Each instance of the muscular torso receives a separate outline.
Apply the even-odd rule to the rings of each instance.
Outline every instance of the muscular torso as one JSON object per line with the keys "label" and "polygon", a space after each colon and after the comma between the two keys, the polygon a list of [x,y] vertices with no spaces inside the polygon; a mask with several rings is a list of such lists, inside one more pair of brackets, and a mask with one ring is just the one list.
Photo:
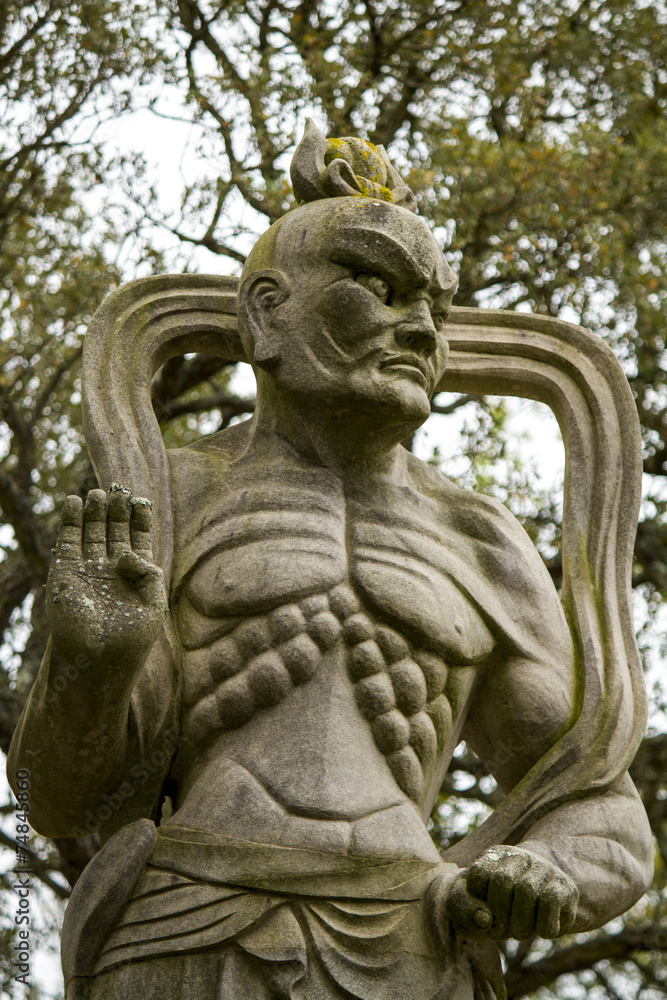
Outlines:
{"label": "muscular torso", "polygon": [[286,452],[267,464],[248,455],[231,464],[210,453],[192,454],[185,465],[172,469],[176,488],[190,499],[177,510],[173,601],[178,634],[184,650],[183,740],[178,762],[179,801],[172,823],[249,839],[371,856],[432,858],[435,853],[419,814],[439,759],[451,755],[479,665],[487,660],[497,640],[451,567],[452,561],[432,499],[407,483],[400,485],[382,480],[343,482],[326,469],[311,467]]}

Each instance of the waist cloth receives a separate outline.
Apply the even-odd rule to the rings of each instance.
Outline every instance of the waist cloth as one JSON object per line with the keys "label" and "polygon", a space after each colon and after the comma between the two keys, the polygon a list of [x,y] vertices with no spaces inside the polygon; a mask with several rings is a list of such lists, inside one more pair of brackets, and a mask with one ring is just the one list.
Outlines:
{"label": "waist cloth", "polygon": [[254,843],[167,825],[160,828],[147,866],[97,957],[91,998],[188,997],[216,1000],[313,1000],[356,997],[365,1000],[427,1000],[471,997],[470,977],[453,956],[445,956],[433,937],[424,899],[426,890],[436,876],[452,867],[415,859],[389,861]]}

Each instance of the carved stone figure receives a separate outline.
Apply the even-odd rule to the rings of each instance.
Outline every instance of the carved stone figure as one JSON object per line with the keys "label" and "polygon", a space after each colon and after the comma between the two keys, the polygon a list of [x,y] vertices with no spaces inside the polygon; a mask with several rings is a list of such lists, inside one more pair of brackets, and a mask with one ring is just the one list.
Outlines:
{"label": "carved stone figure", "polygon": [[[355,139],[328,141],[310,123],[291,168],[298,206],[263,235],[236,279],[186,275],[149,278],[121,288],[100,308],[87,336],[84,395],[87,441],[103,489],[66,500],[47,590],[51,643],[13,743],[8,771],[31,770],[33,824],[42,834],[63,837],[98,829],[104,845],[74,890],[62,932],[67,1000],[335,1000],[462,1000],[503,995],[496,940],[556,935],[593,928],[629,907],[649,884],[653,854],[647,820],[626,770],[643,730],[644,694],[629,611],[628,578],[640,479],[637,419],[624,375],[608,348],[581,328],[539,317],[450,309],[456,279],[384,151]],[[562,604],[528,536],[508,511],[491,499],[462,491],[399,444],[427,418],[433,393],[442,388],[531,396],[549,402],[561,422],[567,451]],[[198,350],[252,362],[257,378],[257,409],[251,419],[167,455],[150,404],[151,374],[169,356]],[[465,738],[507,794],[490,819],[441,858],[425,826],[453,750]]]}

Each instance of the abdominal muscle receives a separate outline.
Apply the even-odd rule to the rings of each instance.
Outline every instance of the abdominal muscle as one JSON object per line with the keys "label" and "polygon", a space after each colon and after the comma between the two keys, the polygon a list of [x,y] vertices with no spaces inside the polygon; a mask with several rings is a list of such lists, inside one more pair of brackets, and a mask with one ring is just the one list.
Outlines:
{"label": "abdominal muscle", "polygon": [[346,668],[344,644],[340,643],[325,653],[313,678],[292,690],[284,702],[259,712],[239,729],[217,732],[203,747],[196,731],[188,732],[187,718],[184,726],[183,743],[177,759],[177,781],[181,794],[168,824],[253,842],[380,859],[411,858],[437,863],[439,856],[415,805],[398,787],[385,758],[375,744],[368,722],[360,713]]}

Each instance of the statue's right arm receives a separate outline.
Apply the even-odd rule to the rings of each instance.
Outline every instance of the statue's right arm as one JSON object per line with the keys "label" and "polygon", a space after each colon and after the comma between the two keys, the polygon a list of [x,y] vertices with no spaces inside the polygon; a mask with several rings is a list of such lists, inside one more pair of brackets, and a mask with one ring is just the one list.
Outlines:
{"label": "statue's right arm", "polygon": [[167,601],[161,570],[153,563],[150,535],[152,509],[147,501],[129,496],[129,491],[116,488],[107,493],[93,489],[84,504],[78,496],[66,497],[46,590],[46,604],[51,633],[48,649],[11,744],[7,767],[11,785],[19,768],[31,771],[31,824],[47,836],[72,836],[72,828],[80,824],[82,815],[119,784],[126,761],[131,697],[135,682],[164,624]]}

